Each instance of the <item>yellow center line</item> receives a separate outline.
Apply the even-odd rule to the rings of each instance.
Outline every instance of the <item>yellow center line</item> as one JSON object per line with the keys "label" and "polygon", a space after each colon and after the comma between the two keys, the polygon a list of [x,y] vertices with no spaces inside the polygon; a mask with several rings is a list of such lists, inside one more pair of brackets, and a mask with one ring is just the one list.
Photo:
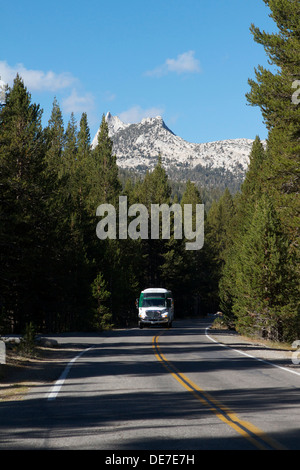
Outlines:
{"label": "yellow center line", "polygon": [[208,393],[199,387],[184,374],[179,371],[163,354],[158,343],[159,335],[153,337],[152,341],[153,343],[154,353],[157,358],[165,367],[168,371],[183,387],[194,395],[201,403],[209,408],[218,418],[231,427],[248,440],[256,447],[262,450],[286,450],[286,448],[269,437],[260,429],[249,422],[242,420],[228,408],[214,398]]}

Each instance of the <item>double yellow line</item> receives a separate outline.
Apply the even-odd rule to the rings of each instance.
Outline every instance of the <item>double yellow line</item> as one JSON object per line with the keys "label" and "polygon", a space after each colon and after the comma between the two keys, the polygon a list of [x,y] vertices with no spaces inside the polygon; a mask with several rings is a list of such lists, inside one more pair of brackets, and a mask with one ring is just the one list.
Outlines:
{"label": "double yellow line", "polygon": [[269,437],[260,429],[248,422],[241,419],[229,409],[215,399],[208,393],[199,387],[186,376],[177,369],[162,353],[158,343],[159,335],[154,336],[152,341],[155,355],[159,361],[163,364],[168,371],[183,387],[194,395],[202,404],[206,406],[222,421],[228,425],[253,444],[257,448],[263,450],[286,450],[286,448]]}

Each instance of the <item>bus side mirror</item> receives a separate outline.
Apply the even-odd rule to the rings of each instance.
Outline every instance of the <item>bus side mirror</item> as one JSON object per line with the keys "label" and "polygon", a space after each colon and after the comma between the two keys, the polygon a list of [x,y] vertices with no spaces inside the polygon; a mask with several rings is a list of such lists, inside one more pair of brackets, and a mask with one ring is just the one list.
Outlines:
{"label": "bus side mirror", "polygon": [[139,308],[139,299],[137,298],[135,302],[136,308]]}

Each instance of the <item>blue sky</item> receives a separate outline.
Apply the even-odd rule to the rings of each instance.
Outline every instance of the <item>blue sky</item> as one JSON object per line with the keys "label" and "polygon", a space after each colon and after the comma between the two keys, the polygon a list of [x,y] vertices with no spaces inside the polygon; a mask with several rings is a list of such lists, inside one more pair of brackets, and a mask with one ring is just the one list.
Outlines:
{"label": "blue sky", "polygon": [[64,115],[65,127],[73,110],[78,123],[82,112],[87,112],[92,139],[104,115],[109,111],[127,122],[138,122],[144,117],[162,116],[167,125],[176,134],[190,142],[206,142],[224,139],[266,137],[267,133],[259,109],[247,105],[245,94],[249,89],[248,78],[254,78],[254,69],[259,64],[268,67],[267,58],[263,47],[255,43],[249,29],[251,23],[269,32],[275,29],[274,22],[269,17],[269,10],[262,0],[134,0],[108,2],[101,0],[62,0],[49,2],[33,0],[11,0],[1,5],[0,77],[11,85],[17,71],[22,76],[34,102],[39,103],[44,110],[43,123],[47,124],[51,112],[53,100],[57,98]]}

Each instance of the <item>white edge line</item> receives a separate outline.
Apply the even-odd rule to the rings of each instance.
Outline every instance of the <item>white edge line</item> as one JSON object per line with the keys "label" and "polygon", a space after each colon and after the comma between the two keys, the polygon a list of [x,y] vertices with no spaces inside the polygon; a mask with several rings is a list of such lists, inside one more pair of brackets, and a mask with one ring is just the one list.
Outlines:
{"label": "white edge line", "polygon": [[239,350],[232,348],[232,347],[219,342],[208,335],[207,331],[210,327],[206,327],[205,332],[206,336],[212,341],[218,344],[234,351],[240,354],[251,358],[256,360],[267,364],[290,373],[300,376],[300,372],[297,372],[291,369],[285,368],[287,367],[280,366],[268,361],[261,359]]}
{"label": "white edge line", "polygon": [[67,376],[73,364],[86,352],[92,348],[90,347],[83,351],[71,360],[65,368],[58,380],[56,381],[54,386],[51,389],[51,390],[47,396],[48,401],[52,401],[55,400],[59,392],[62,387]]}

